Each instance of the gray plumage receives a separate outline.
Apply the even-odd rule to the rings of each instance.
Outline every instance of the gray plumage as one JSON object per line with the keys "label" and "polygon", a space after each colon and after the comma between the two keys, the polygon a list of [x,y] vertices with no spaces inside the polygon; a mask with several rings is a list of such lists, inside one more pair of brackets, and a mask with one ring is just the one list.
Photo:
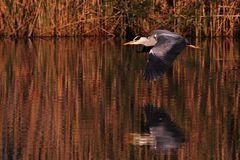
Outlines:
{"label": "gray plumage", "polygon": [[170,68],[171,68],[173,62],[179,54],[189,43],[185,38],[180,35],[177,34],[166,30],[157,30],[153,32],[147,37],[142,37],[138,36],[133,39],[134,40],[126,43],[124,44],[127,45],[140,45],[138,44],[144,45],[143,52],[147,52],[149,53],[148,60],[147,65],[146,63],[144,74],[144,78],[147,80],[153,80],[164,73]]}
{"label": "gray plumage", "polygon": [[173,62],[179,54],[186,46],[188,42],[185,38],[179,35],[169,31],[165,30],[158,30],[152,33],[151,36],[155,38],[157,42],[152,48],[149,52],[148,62],[146,65],[144,73],[144,78],[147,80],[153,80],[164,73],[171,67]]}

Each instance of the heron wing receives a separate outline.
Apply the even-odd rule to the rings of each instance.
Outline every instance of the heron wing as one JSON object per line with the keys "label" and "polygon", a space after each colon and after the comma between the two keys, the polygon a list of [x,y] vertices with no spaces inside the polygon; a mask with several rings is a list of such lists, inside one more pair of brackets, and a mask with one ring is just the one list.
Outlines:
{"label": "heron wing", "polygon": [[158,57],[158,58],[163,60],[166,64],[172,64],[172,63],[176,58],[181,51],[185,48],[186,44],[186,40],[182,36],[172,33],[173,34],[164,33],[163,34],[159,34],[157,37],[157,44],[151,49],[149,53],[154,55]]}
{"label": "heron wing", "polygon": [[145,80],[146,80],[150,81],[155,79],[159,76],[164,74],[169,68],[169,66],[164,63],[161,59],[156,56],[152,54],[149,54],[148,59],[148,61],[145,67],[145,70],[143,75]]}
{"label": "heron wing", "polygon": [[146,80],[152,80],[156,78],[157,76],[161,75],[167,71],[172,65],[173,62],[181,51],[185,48],[186,44],[186,40],[181,36],[173,33],[171,32],[167,33],[163,32],[165,33],[157,34],[158,43],[150,50],[148,60],[148,62],[145,67],[144,76]]}

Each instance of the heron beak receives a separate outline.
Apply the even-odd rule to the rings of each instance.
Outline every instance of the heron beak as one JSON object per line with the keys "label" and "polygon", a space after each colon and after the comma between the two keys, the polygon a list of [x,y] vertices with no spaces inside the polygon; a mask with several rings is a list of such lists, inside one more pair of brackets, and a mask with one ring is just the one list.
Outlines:
{"label": "heron beak", "polygon": [[124,45],[130,45],[135,44],[135,41],[130,41],[123,44]]}

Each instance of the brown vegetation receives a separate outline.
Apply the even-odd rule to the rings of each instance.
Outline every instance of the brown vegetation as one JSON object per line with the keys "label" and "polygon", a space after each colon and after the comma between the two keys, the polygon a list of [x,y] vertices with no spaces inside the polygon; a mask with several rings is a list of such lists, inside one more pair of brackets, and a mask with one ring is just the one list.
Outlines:
{"label": "brown vegetation", "polygon": [[15,36],[19,37],[24,36],[58,36],[95,35],[124,36],[129,28],[136,33],[143,33],[152,31],[153,29],[162,28],[168,29],[183,34],[193,36],[208,36],[212,37],[217,36],[233,36],[239,33],[240,24],[239,20],[240,12],[240,0],[223,0],[215,1],[183,0],[179,1],[175,0],[152,0],[138,1],[98,0],[57,0],[53,1],[47,0],[0,0],[0,35]]}

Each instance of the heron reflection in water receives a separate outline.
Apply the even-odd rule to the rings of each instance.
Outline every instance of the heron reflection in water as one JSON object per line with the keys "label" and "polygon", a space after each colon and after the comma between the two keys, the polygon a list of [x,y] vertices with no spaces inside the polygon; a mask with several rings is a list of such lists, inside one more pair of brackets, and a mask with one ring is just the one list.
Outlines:
{"label": "heron reflection in water", "polygon": [[179,148],[181,144],[185,143],[185,136],[182,130],[173,122],[168,114],[164,109],[160,107],[156,107],[152,105],[147,105],[144,109],[143,115],[141,117],[142,121],[141,128],[141,133],[132,133],[130,134],[131,138],[130,143],[141,146],[148,145],[154,148],[155,149],[160,149],[164,150],[169,149],[175,149]]}
{"label": "heron reflection in water", "polygon": [[144,74],[144,78],[147,80],[153,80],[164,73],[171,67],[173,62],[182,50],[187,46],[192,48],[199,49],[199,47],[189,44],[188,40],[183,37],[182,36],[172,32],[165,30],[157,30],[153,32],[147,37],[143,37],[137,36],[131,41],[123,44],[126,45],[144,45],[142,52],[147,52],[149,53],[148,60],[147,65],[146,63]]}

